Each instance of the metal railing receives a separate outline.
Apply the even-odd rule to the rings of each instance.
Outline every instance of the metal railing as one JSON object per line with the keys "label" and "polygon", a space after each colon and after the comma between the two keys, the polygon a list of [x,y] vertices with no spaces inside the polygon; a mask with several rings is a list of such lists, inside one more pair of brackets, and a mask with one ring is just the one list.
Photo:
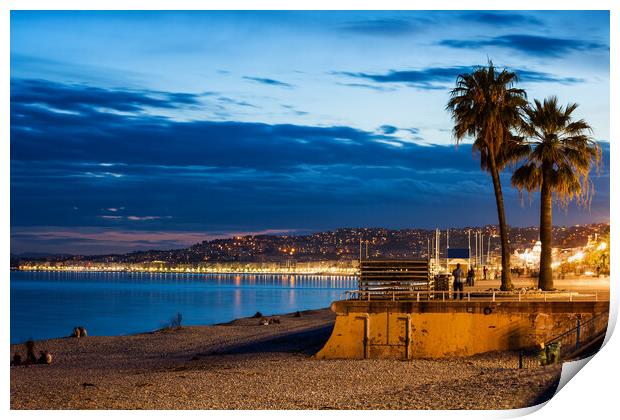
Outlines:
{"label": "metal railing", "polygon": [[[339,297],[339,300],[354,300],[369,301],[373,300],[382,301],[441,301],[447,301],[456,299],[467,301],[488,301],[492,302],[503,301],[599,301],[599,293],[595,291],[591,292],[559,291],[466,291],[462,292],[442,291],[388,290],[351,290],[342,292]],[[462,297],[458,294],[462,293]]]}
{"label": "metal railing", "polygon": [[[577,318],[575,327],[545,342],[545,347],[555,344],[559,349],[559,355],[561,360],[568,358],[579,349],[584,344],[588,342],[600,334],[606,331],[609,312],[603,312],[585,320],[580,317]],[[599,325],[601,321],[605,321],[603,326]]]}
{"label": "metal railing", "polygon": [[587,346],[596,341],[596,339],[606,332],[609,313],[605,312],[593,316],[586,320],[581,317],[577,317],[574,327],[557,336],[550,339],[543,343],[541,347],[537,349],[522,349],[519,353],[519,360],[518,364],[520,369],[527,368],[536,367],[547,364],[557,363],[571,359],[581,348]]}

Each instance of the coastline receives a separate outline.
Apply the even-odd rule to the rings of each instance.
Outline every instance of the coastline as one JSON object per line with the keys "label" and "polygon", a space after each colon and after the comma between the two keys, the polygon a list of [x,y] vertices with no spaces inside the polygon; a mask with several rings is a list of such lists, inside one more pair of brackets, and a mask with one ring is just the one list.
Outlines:
{"label": "coastline", "polygon": [[53,272],[76,273],[107,273],[150,274],[190,274],[194,275],[209,274],[234,275],[302,275],[328,277],[338,276],[339,277],[357,277],[357,273],[337,273],[321,271],[317,272],[282,271],[178,271],[156,270],[123,270],[101,269],[23,269],[11,267],[10,271],[15,272]]}
{"label": "coastline", "polygon": [[[53,364],[11,367],[11,409],[375,409],[386,408],[397,409],[518,408],[535,404],[557,383],[561,370],[560,365],[521,370],[517,368],[515,354],[510,352],[495,352],[468,357],[430,360],[317,360],[312,357],[330,336],[336,314],[327,309],[303,311],[299,318],[291,314],[266,316],[280,319],[280,324],[261,325],[258,318],[242,318],[220,324],[121,336],[95,336],[36,341],[35,350],[49,350],[54,356]],[[11,345],[11,354],[18,350],[23,353],[24,345]]]}

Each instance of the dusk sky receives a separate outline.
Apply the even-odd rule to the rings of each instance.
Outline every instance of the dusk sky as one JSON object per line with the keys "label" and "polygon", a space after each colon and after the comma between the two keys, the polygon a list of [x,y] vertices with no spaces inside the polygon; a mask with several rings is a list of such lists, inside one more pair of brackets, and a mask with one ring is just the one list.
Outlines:
{"label": "dusk sky", "polygon": [[[78,253],[86,254],[183,247],[207,239],[250,233],[301,233],[345,227],[431,228],[496,224],[497,216],[490,176],[482,171],[467,142],[457,149],[451,136],[451,118],[445,107],[457,75],[492,59],[495,65],[517,72],[530,100],[557,94],[561,103],[578,102],[577,117],[587,119],[604,151],[603,169],[594,178],[596,193],[590,209],[555,209],[555,224],[609,222],[609,13],[605,11],[543,12],[99,12],[11,12],[11,252]],[[517,226],[538,225],[538,196],[522,200],[510,185],[508,172],[503,177],[508,223]]]}

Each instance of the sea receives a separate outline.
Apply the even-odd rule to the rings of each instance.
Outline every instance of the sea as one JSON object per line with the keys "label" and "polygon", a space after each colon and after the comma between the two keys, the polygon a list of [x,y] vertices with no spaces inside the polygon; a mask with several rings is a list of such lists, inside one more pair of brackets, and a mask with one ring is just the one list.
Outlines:
{"label": "sea", "polygon": [[153,331],[170,324],[172,319],[181,314],[181,325],[206,325],[227,322],[237,318],[252,316],[259,312],[266,316],[329,307],[331,302],[338,299],[343,291],[357,288],[356,277],[339,276],[259,274],[130,273],[126,272],[52,272],[12,271],[10,278],[10,343],[21,343],[31,338],[36,340],[69,336],[75,326],[84,326],[90,335],[105,336],[130,334]]}

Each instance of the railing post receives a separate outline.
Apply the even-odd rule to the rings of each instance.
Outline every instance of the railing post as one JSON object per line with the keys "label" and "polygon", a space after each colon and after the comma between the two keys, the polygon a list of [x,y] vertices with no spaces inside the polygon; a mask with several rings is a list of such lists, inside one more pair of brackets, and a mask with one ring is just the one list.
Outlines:
{"label": "railing post", "polygon": [[467,301],[470,301],[470,293],[468,290],[467,295]]}
{"label": "railing post", "polygon": [[577,318],[577,322],[576,339],[576,349],[579,349],[580,345],[580,336],[581,330],[580,332],[581,326],[581,319],[579,318]]}
{"label": "railing post", "polygon": [[417,302],[421,301],[420,300],[420,292],[417,292]]}
{"label": "railing post", "polygon": [[445,291],[442,291],[442,301],[445,301]]}
{"label": "railing post", "polygon": [[547,299],[547,294],[544,290],[543,292],[544,300],[546,303]]}
{"label": "railing post", "polygon": [[496,293],[494,290],[492,296],[492,301],[495,302],[496,294]]}

